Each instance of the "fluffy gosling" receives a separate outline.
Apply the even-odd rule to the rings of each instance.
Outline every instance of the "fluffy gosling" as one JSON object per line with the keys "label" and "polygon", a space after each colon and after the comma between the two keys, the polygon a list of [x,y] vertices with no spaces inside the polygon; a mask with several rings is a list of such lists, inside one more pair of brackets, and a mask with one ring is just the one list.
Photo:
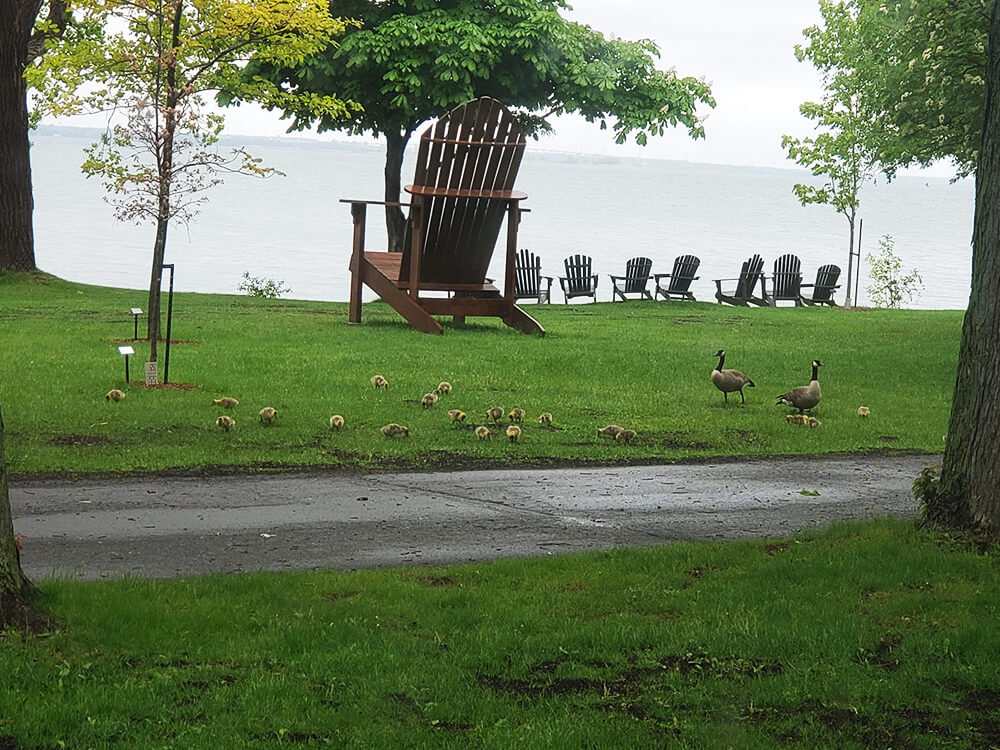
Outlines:
{"label": "fluffy gosling", "polygon": [[438,397],[437,393],[433,392],[425,393],[421,399],[421,403],[424,409],[430,408],[435,405],[438,401]]}
{"label": "fluffy gosling", "polygon": [[446,381],[442,381],[438,386],[435,392],[440,395],[445,395],[451,393],[452,387],[450,383]]}
{"label": "fluffy gosling", "polygon": [[234,408],[240,403],[237,399],[229,397],[224,397],[212,400],[212,405],[228,409]]}
{"label": "fluffy gosling", "polygon": [[553,415],[548,412],[543,412],[539,417],[539,423],[544,426],[551,426],[553,419]]}
{"label": "fluffy gosling", "polygon": [[870,411],[869,407],[865,406],[859,406],[857,412],[858,416],[861,418],[868,418],[870,415]]}
{"label": "fluffy gosling", "polygon": [[457,409],[453,409],[448,411],[449,416],[452,423],[463,423],[467,416],[466,413]]}
{"label": "fluffy gosling", "polygon": [[380,374],[376,374],[371,377],[371,382],[374,388],[377,389],[383,388],[388,389],[388,381]]}
{"label": "fluffy gosling", "polygon": [[235,426],[236,422],[233,418],[227,415],[222,415],[217,418],[216,423],[222,430],[227,432]]}
{"label": "fluffy gosling", "polygon": [[259,413],[260,423],[273,423],[277,415],[277,411],[272,407],[268,406],[261,409]]}
{"label": "fluffy gosling", "polygon": [[517,442],[521,434],[521,428],[514,424],[510,424],[506,429],[506,434],[510,442],[513,443]]}
{"label": "fluffy gosling", "polygon": [[625,429],[617,425],[612,424],[598,429],[597,432],[598,436],[604,436],[614,438]]}
{"label": "fluffy gosling", "polygon": [[508,417],[512,422],[516,422],[520,423],[523,419],[525,414],[525,410],[521,408],[513,408],[509,413]]}
{"label": "fluffy gosling", "polygon": [[408,428],[402,425],[395,423],[390,423],[383,426],[381,429],[382,434],[388,437],[408,437],[409,433]]}
{"label": "fluffy gosling", "polygon": [[498,421],[503,418],[504,414],[504,410],[502,406],[494,406],[487,410],[485,414],[488,418],[492,419],[494,423]]}
{"label": "fluffy gosling", "polygon": [[790,424],[800,425],[805,424],[806,420],[805,415],[799,414],[789,414],[785,416],[787,422]]}
{"label": "fluffy gosling", "polygon": [[484,426],[480,426],[476,428],[475,433],[479,440],[485,440],[491,438],[491,434],[488,428]]}
{"label": "fluffy gosling", "polygon": [[110,401],[119,402],[126,398],[126,393],[121,390],[117,389],[111,389],[106,395],[106,400]]}
{"label": "fluffy gosling", "polygon": [[820,426],[821,423],[816,417],[808,416],[805,423],[809,428],[816,428]]}
{"label": "fluffy gosling", "polygon": [[332,414],[329,420],[330,430],[339,430],[343,428],[344,424],[344,416],[337,414]]}
{"label": "fluffy gosling", "polygon": [[631,429],[622,429],[619,433],[615,435],[615,440],[619,441],[626,444],[630,444],[634,440],[637,435],[636,431]]}

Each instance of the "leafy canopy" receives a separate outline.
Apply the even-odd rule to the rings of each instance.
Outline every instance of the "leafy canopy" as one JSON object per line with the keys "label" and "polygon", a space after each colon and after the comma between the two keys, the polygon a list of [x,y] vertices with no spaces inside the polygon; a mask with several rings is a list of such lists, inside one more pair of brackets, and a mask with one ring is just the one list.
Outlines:
{"label": "leafy canopy", "polygon": [[[340,45],[287,65],[256,57],[246,71],[255,83],[285,87],[292,92],[336,96],[360,103],[364,108],[322,112],[277,104],[296,130],[317,125],[322,130],[403,134],[406,138],[419,124],[477,96],[489,95],[516,109],[530,133],[549,129],[548,116],[575,111],[604,128],[611,127],[619,144],[632,135],[639,144],[675,125],[685,126],[694,138],[705,134],[695,108],[700,104],[715,106],[708,83],[654,67],[659,52],[654,42],[608,39],[589,27],[568,21],[559,14],[569,6],[562,0],[340,0],[333,4],[338,14],[360,21],[358,28],[348,28]],[[223,103],[243,98],[236,89],[223,95]]]}

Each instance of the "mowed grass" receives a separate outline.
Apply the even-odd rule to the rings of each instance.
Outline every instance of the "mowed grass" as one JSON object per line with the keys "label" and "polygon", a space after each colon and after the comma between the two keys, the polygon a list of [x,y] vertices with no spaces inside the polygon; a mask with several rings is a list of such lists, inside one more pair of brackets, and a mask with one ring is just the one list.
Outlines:
{"label": "mowed grass", "polygon": [[[176,294],[169,377],[184,388],[145,388],[140,382],[149,344],[138,342],[131,362],[132,384],[124,385],[124,363],[116,347],[132,337],[131,306],[145,307],[144,292],[78,285],[39,274],[0,276],[0,398],[7,427],[7,452],[13,476],[160,471],[266,470],[301,467],[401,468],[673,461],[700,457],[941,450],[953,390],[962,312],[736,308],[708,303],[630,303],[529,307],[547,330],[546,337],[527,337],[491,319],[472,319],[465,328],[449,326],[441,337],[419,334],[382,303],[366,304],[363,325],[348,324],[346,304],[195,294]],[[823,402],[815,411],[822,425],[814,430],[787,425],[776,395],[809,381],[811,359],[822,359]],[[493,405],[525,408],[528,420],[516,446],[504,440],[502,424],[489,442],[476,440],[473,430]],[[745,407],[736,394],[727,405],[708,379],[719,347],[728,351],[727,366],[745,371],[758,385],[747,389]],[[225,434],[214,423],[221,411],[209,402],[220,395],[238,398],[235,429]],[[596,429],[610,423],[637,430],[638,438],[629,446],[596,436]],[[426,411],[418,401],[445,379],[455,390]],[[409,439],[385,439],[378,429],[390,421],[409,426]],[[261,425],[257,413],[265,405],[279,410],[275,425]],[[457,407],[470,415],[462,427],[451,426],[446,411]],[[103,396],[114,386],[128,391],[125,401],[110,404]],[[389,379],[390,389],[375,391],[369,380],[377,372]],[[343,431],[329,431],[328,419],[335,412],[347,420]],[[536,420],[543,410],[554,414],[553,429],[544,429]],[[861,421],[855,411],[862,404],[871,408],[871,419]]]}
{"label": "mowed grass", "polygon": [[252,574],[165,581],[123,580],[99,583],[44,582],[41,603],[63,626],[49,637],[23,640],[12,632],[0,636],[0,747],[257,748],[274,747],[475,748],[986,748],[1000,745],[1000,617],[1000,570],[995,548],[975,550],[902,521],[873,521],[775,540],[695,544],[475,565],[337,573]]}

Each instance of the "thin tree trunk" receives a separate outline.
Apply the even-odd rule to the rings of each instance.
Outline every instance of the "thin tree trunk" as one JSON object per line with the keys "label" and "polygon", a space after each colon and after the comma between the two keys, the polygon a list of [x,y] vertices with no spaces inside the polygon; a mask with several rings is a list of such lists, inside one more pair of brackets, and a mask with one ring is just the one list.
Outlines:
{"label": "thin tree trunk", "polygon": [[856,213],[853,209],[848,218],[850,229],[849,254],[847,274],[847,288],[845,306],[852,307],[852,283],[854,270],[855,242],[855,223]]}
{"label": "thin tree trunk", "polygon": [[[162,277],[168,226],[168,218],[161,215],[158,219],[156,237],[154,244],[150,286],[148,299],[147,336],[150,343],[150,362],[157,362],[157,347],[160,336],[161,318],[161,291]],[[169,203],[169,194],[164,198]]]}
{"label": "thin tree trunk", "polygon": [[29,147],[30,149],[26,90],[23,73],[28,56],[28,49],[38,4],[21,0],[3,0],[0,4],[0,269],[22,271],[35,270],[32,215],[33,205]]}
{"label": "thin tree trunk", "polygon": [[1000,442],[996,426],[1000,417],[1000,294],[998,290],[1000,275],[1000,6],[998,2],[991,15],[984,130],[976,173],[976,194],[971,293],[963,328],[959,362],[940,485],[935,496],[928,501],[927,518],[933,522],[971,528],[993,535],[1000,533]]}
{"label": "thin tree trunk", "polygon": [[[403,158],[408,140],[412,131],[406,131],[405,133],[389,132],[386,137],[386,159],[384,171],[384,200],[388,203],[399,202],[402,190],[401,173]],[[388,249],[392,252],[402,252],[404,246],[406,222],[404,214],[399,207],[386,205],[385,209],[388,241]]]}

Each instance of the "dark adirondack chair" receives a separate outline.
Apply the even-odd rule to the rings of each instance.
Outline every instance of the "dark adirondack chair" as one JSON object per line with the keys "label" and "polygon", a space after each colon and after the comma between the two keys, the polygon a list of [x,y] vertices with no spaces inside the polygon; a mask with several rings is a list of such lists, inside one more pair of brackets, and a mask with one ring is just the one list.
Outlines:
{"label": "dark adirondack chair", "polygon": [[521,249],[518,254],[515,266],[515,301],[523,299],[534,299],[540,302],[549,302],[551,298],[551,288],[553,277],[541,276],[541,259],[533,253],[526,249]]}
{"label": "dark adirondack chair", "polygon": [[835,290],[839,288],[838,282],[841,270],[838,266],[831,264],[822,266],[818,269],[815,284],[803,284],[802,287],[811,287],[813,291],[812,297],[801,296],[802,302],[808,305],[826,304],[832,306],[837,306],[833,298]]}
{"label": "dark adirondack chair", "polygon": [[792,301],[797,306],[803,306],[800,291],[802,280],[800,259],[793,254],[785,254],[776,259],[773,266],[772,285],[772,293],[770,299],[770,304],[775,307],[779,301]]}
{"label": "dark adirondack chair", "polygon": [[592,273],[592,260],[590,256],[575,255],[564,259],[565,276],[558,277],[564,296],[564,302],[568,303],[569,299],[580,296],[588,296],[596,300],[596,290],[598,282],[598,276]]}
{"label": "dark adirondack chair", "polygon": [[[655,286],[654,297],[662,296],[666,299],[677,298],[696,301],[690,289],[691,282],[700,278],[695,275],[700,265],[700,259],[692,255],[683,255],[675,258],[672,273],[668,274],[654,274]],[[666,286],[662,285],[661,279],[670,279]]]}
{"label": "dark adirondack chair", "polygon": [[625,276],[609,275],[613,286],[612,302],[619,296],[623,302],[627,300],[626,295],[633,294],[654,301],[647,288],[651,277],[652,260],[646,257],[636,257],[627,261]]}
{"label": "dark adirondack chair", "polygon": [[[364,249],[366,208],[384,202],[349,200],[354,223],[349,321],[360,323],[362,285],[367,285],[417,329],[429,333],[442,333],[442,326],[433,315],[452,315],[458,323],[468,316],[499,316],[506,324],[527,333],[545,333],[540,324],[515,305],[515,260],[520,213],[519,204],[527,195],[512,189],[526,142],[514,116],[499,102],[486,96],[456,108],[428,127],[420,137],[413,184],[404,188],[411,198],[403,253],[371,252]],[[503,295],[486,274],[505,216],[507,221],[506,261]]]}
{"label": "dark adirondack chair", "polygon": [[[766,292],[763,270],[764,259],[756,253],[743,263],[738,279],[714,279],[717,288],[715,296],[719,303],[726,303],[734,305],[745,306],[752,304],[763,306],[769,304]],[[725,292],[722,287],[723,282],[731,282],[736,281],[736,289],[732,292]],[[759,283],[761,288],[759,297],[754,296],[754,290]]]}

